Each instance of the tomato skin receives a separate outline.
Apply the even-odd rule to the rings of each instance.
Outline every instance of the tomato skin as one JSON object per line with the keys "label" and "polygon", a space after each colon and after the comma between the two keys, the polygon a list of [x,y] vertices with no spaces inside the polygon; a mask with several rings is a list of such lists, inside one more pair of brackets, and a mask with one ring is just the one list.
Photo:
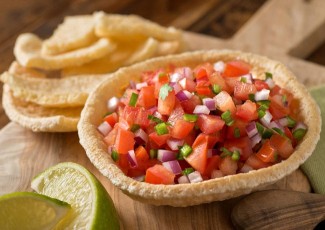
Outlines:
{"label": "tomato skin", "polygon": [[202,132],[206,134],[211,134],[221,130],[224,127],[225,123],[219,116],[202,114],[198,116],[197,124]]}
{"label": "tomato skin", "polygon": [[256,157],[257,157],[262,161],[266,163],[272,163],[276,162],[277,158],[277,153],[275,148],[270,144],[270,140],[266,140],[259,151],[257,152]]}
{"label": "tomato skin", "polygon": [[184,112],[189,113],[193,113],[194,110],[196,106],[201,104],[201,100],[200,99],[197,95],[193,95],[190,99],[180,102],[181,105],[184,110]]}
{"label": "tomato skin", "polygon": [[168,138],[170,138],[170,134],[159,135],[155,132],[151,132],[153,133],[149,134],[149,139],[151,140],[159,147],[165,144],[166,144]]}
{"label": "tomato skin", "polygon": [[146,107],[144,108],[149,108],[156,105],[156,99],[157,98],[153,97],[155,90],[154,86],[149,86],[141,88],[138,99],[137,104],[139,106]]}
{"label": "tomato skin", "polygon": [[170,184],[174,184],[174,179],[175,175],[163,166],[161,165],[154,165],[154,166],[147,169],[146,171],[145,182],[153,184],[166,184],[166,185]]}
{"label": "tomato skin", "polygon": [[[147,151],[143,146],[139,146],[135,151],[135,156],[138,164],[138,168],[142,170],[146,170],[146,168],[147,164],[146,164],[149,159],[149,155]],[[144,175],[144,174],[145,173],[141,174]]]}
{"label": "tomato skin", "polygon": [[184,159],[196,170],[203,174],[205,170],[207,161],[207,153],[208,141],[206,135],[202,134],[199,134],[197,138],[195,140],[192,146],[193,151],[192,152],[192,153]]}
{"label": "tomato skin", "polygon": [[134,140],[134,135],[131,131],[125,130],[119,127],[118,128],[117,133],[114,146],[115,146],[116,151],[121,154],[127,154],[129,150],[133,150],[134,148],[135,141]]}
{"label": "tomato skin", "polygon": [[289,106],[285,106],[283,102],[282,101],[282,96],[278,95],[273,95],[275,96],[270,97],[270,103],[269,110],[271,113],[273,117],[273,119],[279,119],[284,117],[290,114],[290,110]]}
{"label": "tomato skin", "polygon": [[242,161],[244,161],[248,159],[253,153],[250,139],[246,136],[241,138],[230,140],[226,140],[224,144],[224,147],[230,150],[233,148],[239,149],[241,150],[240,159]]}
{"label": "tomato skin", "polygon": [[131,127],[133,124],[137,124],[141,126],[141,128],[145,128],[148,127],[150,122],[148,118],[149,113],[145,108],[139,107],[134,107],[126,105],[121,116],[121,118],[125,119]]}
{"label": "tomato skin", "polygon": [[104,120],[109,123],[111,127],[115,127],[113,126],[117,123],[118,119],[118,116],[116,112],[114,112],[110,114],[105,117]]}
{"label": "tomato skin", "polygon": [[180,82],[179,80],[179,83],[182,87],[183,89],[188,91],[192,93],[195,92],[196,87],[196,83],[191,79],[187,78],[183,78]]}
{"label": "tomato skin", "polygon": [[196,86],[196,92],[200,95],[208,96],[212,96],[214,95],[211,90],[209,86]]}
{"label": "tomato skin", "polygon": [[261,91],[263,89],[269,89],[269,88],[268,84],[263,81],[264,80],[255,79],[255,80],[254,84],[257,90],[257,91]]}
{"label": "tomato skin", "polygon": [[224,77],[236,77],[244,75],[249,73],[251,66],[247,63],[243,61],[239,60],[235,60],[233,61],[227,62],[223,74]]}
{"label": "tomato skin", "polygon": [[232,175],[236,174],[236,172],[238,168],[237,161],[235,161],[229,156],[225,156],[227,157],[221,158],[219,165],[219,168],[224,175]]}
{"label": "tomato skin", "polygon": [[259,169],[267,167],[273,165],[270,163],[266,163],[260,160],[256,155],[257,154],[254,154],[250,155],[248,159],[247,159],[245,163],[254,169]]}
{"label": "tomato skin", "polygon": [[239,82],[241,81],[237,81],[234,87],[234,96],[236,99],[243,100],[248,100],[249,98],[249,94],[254,94],[258,91],[257,90],[254,84]]}
{"label": "tomato skin", "polygon": [[282,158],[286,159],[291,156],[291,155],[294,151],[294,149],[293,147],[290,139],[284,136],[282,136],[278,134],[274,134],[270,139],[270,145],[274,148],[275,148],[278,153]]}
{"label": "tomato skin", "polygon": [[249,100],[247,100],[244,104],[235,106],[237,107],[236,116],[243,120],[247,121],[247,122],[255,120],[258,118],[257,108],[256,104],[252,102]]}
{"label": "tomato skin", "polygon": [[232,113],[230,114],[235,114],[236,110],[236,108],[231,96],[225,91],[221,91],[219,94],[214,97],[216,104],[217,109],[218,109],[223,112],[227,111],[228,110]]}
{"label": "tomato skin", "polygon": [[194,122],[190,122],[180,119],[178,120],[177,120],[172,129],[171,135],[173,138],[180,139],[184,139],[193,129],[195,124]]}
{"label": "tomato skin", "polygon": [[210,178],[211,178],[211,175],[212,171],[219,168],[220,161],[221,159],[219,155],[214,155],[216,156],[212,156],[212,157],[207,159],[207,165],[205,170],[203,174],[204,175]]}
{"label": "tomato skin", "polygon": [[213,74],[209,75],[209,83],[210,81],[211,85],[214,85],[215,84],[220,86],[222,91],[225,91],[229,93],[232,93],[230,88],[229,87],[226,83],[225,79],[219,74],[221,73],[215,72]]}
{"label": "tomato skin", "polygon": [[174,108],[176,100],[175,94],[174,90],[169,92],[167,97],[163,100],[163,99],[159,97],[158,102],[158,112],[163,115],[170,115],[172,112]]}

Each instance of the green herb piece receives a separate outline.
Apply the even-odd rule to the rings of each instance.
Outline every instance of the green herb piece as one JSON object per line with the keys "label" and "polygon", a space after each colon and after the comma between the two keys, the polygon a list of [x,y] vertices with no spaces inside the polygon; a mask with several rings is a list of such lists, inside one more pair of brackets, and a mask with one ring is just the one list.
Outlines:
{"label": "green herb piece", "polygon": [[282,95],[282,98],[281,99],[283,104],[285,105],[287,102],[287,96],[286,95]]}
{"label": "green herb piece", "polygon": [[256,122],[256,127],[260,135],[262,135],[264,133],[265,127],[261,124],[258,122]]}
{"label": "green herb piece", "polygon": [[287,116],[288,125],[287,126],[291,128],[292,128],[296,125],[296,121],[292,118],[289,116]]}
{"label": "green herb piece", "polygon": [[222,90],[220,85],[216,84],[213,84],[212,86],[212,90],[214,94],[219,94],[221,91]]}
{"label": "green herb piece", "polygon": [[156,149],[150,149],[149,154],[150,155],[150,159],[154,159],[157,158],[157,154],[158,150]]}
{"label": "green herb piece", "polygon": [[284,133],[281,129],[274,127],[273,130],[277,132],[279,134],[283,136],[284,134]]}
{"label": "green herb piece", "polygon": [[180,154],[184,157],[186,157],[191,154],[193,150],[192,147],[187,144],[183,145],[180,149]]}
{"label": "green herb piece", "polygon": [[232,154],[232,156],[231,156],[234,161],[238,161],[240,158],[240,152],[238,150],[234,150]]}
{"label": "green herb piece", "polygon": [[187,175],[195,171],[194,170],[193,168],[185,168],[182,172],[183,175]]}
{"label": "green herb piece", "polygon": [[271,78],[272,80],[273,76],[272,73],[266,72],[265,73],[265,79]]}
{"label": "green herb piece", "polygon": [[223,147],[220,149],[222,153],[221,153],[220,157],[223,158],[227,156],[232,156],[232,152],[227,149],[228,148]]}
{"label": "green herb piece", "polygon": [[133,124],[130,129],[131,132],[134,132],[138,130],[139,128],[140,130],[140,125],[138,124]]}
{"label": "green herb piece", "polygon": [[265,116],[266,112],[263,110],[258,110],[258,117],[261,118]]}
{"label": "green herb piece", "polygon": [[245,77],[241,77],[240,82],[247,83],[247,79]]}
{"label": "green herb piece", "polygon": [[300,140],[304,137],[307,131],[308,130],[300,128],[296,130],[293,132],[293,137],[299,141]]}
{"label": "green herb piece", "polygon": [[138,98],[138,94],[132,92],[132,94],[130,98],[129,105],[130,106],[134,107],[136,105]]}
{"label": "green herb piece", "polygon": [[259,109],[267,110],[268,109],[270,104],[270,100],[261,100],[263,101],[258,101],[257,104],[260,105]]}
{"label": "green herb piece", "polygon": [[111,154],[112,159],[116,162],[118,161],[119,157],[119,155],[117,151],[113,150]]}
{"label": "green herb piece", "polygon": [[249,94],[248,97],[250,101],[255,102],[255,94]]}
{"label": "green herb piece", "polygon": [[240,136],[240,130],[237,126],[234,130],[234,136],[235,138],[239,138]]}
{"label": "green herb piece", "polygon": [[263,139],[267,139],[271,137],[273,134],[273,130],[271,129],[266,128],[263,133],[262,136]]}
{"label": "green herb piece", "polygon": [[163,123],[164,121],[154,116],[149,114],[147,117],[148,119],[153,121],[157,123]]}
{"label": "green herb piece", "polygon": [[229,126],[233,125],[234,121],[231,116],[231,112],[228,110],[224,112],[221,114],[222,121],[223,119],[228,127]]}
{"label": "green herb piece", "polygon": [[169,93],[170,92],[174,89],[173,88],[167,84],[164,84],[160,89],[159,94],[159,98],[163,100],[165,100]]}
{"label": "green herb piece", "polygon": [[154,127],[154,128],[158,135],[163,135],[169,133],[166,123],[160,123],[158,124]]}
{"label": "green herb piece", "polygon": [[196,122],[198,118],[198,115],[194,114],[184,114],[183,117],[184,120],[187,121],[192,122]]}

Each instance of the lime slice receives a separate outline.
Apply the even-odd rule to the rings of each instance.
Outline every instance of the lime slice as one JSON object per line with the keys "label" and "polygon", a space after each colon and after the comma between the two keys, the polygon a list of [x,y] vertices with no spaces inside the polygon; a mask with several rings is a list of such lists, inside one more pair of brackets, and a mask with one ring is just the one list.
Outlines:
{"label": "lime slice", "polygon": [[69,218],[65,218],[62,222],[60,227],[55,229],[94,229],[98,230],[105,229],[119,229],[119,219],[112,200],[105,189],[97,179],[85,168],[77,164],[68,162],[64,162],[54,166],[41,173],[32,180],[31,187],[37,192],[51,197],[59,199],[71,204],[72,208]]}
{"label": "lime slice", "polygon": [[17,192],[13,193],[7,194],[0,197],[0,225],[2,230],[23,229],[27,230],[32,229],[52,229],[65,216],[71,209],[70,205],[65,202],[45,196],[40,194],[29,192]]}

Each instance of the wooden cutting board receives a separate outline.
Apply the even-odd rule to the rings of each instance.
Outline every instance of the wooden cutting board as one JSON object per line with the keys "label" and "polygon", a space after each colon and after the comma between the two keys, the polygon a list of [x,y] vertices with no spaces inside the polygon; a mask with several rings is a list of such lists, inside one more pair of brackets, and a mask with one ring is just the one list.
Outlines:
{"label": "wooden cutting board", "polygon": [[[165,206],[158,207],[144,204],[133,200],[112,186],[108,180],[91,164],[79,143],[77,133],[63,133],[59,134],[45,133],[34,133],[16,124],[11,122],[0,131],[0,194],[16,191],[31,191],[30,186],[31,179],[40,172],[47,168],[60,162],[70,161],[78,163],[89,169],[102,182],[112,198],[118,211],[123,229],[233,229],[230,219],[230,211],[239,198],[184,208],[177,208]],[[289,67],[307,87],[325,83],[325,67],[298,59],[307,55],[319,45],[325,39],[325,15],[323,11],[325,7],[325,2],[321,0],[312,0],[308,1],[298,0],[273,0],[267,2],[241,30],[232,38],[228,40],[223,40],[191,33],[184,33],[191,50],[217,48],[238,49],[268,56],[281,61]],[[269,188],[278,188],[298,191],[311,192],[307,177],[298,169],[293,173]]]}

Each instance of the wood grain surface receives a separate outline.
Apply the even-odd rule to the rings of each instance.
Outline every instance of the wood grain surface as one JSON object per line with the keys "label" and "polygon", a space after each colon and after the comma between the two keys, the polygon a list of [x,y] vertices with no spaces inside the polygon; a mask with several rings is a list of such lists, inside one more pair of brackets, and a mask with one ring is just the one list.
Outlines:
{"label": "wood grain surface", "polygon": [[[0,132],[0,194],[16,191],[30,191],[30,182],[33,177],[43,170],[60,162],[69,161],[78,163],[89,169],[102,182],[114,201],[120,217],[122,229],[233,229],[230,219],[230,211],[240,198],[200,205],[186,208],[158,207],[144,204],[134,201],[113,187],[110,183],[90,162],[80,144],[76,133],[53,134],[49,133],[34,133],[10,122]],[[261,6],[253,17],[246,16],[249,20],[234,36],[223,39],[190,32],[185,32],[185,37],[192,49],[230,48],[243,50],[265,55],[283,62],[296,74],[300,81],[309,86],[325,83],[325,67],[302,59],[306,57],[322,44],[325,37],[325,14],[320,10],[325,8],[325,2],[321,0],[304,1],[300,0],[270,0],[268,1],[257,1],[256,9]],[[23,27],[17,27],[13,22],[10,31],[0,34],[0,41],[3,41],[0,50],[1,72],[7,67],[12,59],[13,33],[34,32],[42,36],[48,36],[65,15],[69,14],[90,13],[95,10],[103,9],[108,12],[135,13],[143,6],[149,6],[160,12],[170,11],[169,15],[161,12],[161,24],[166,25],[177,25],[184,29],[192,28],[193,31],[200,32],[210,26],[223,12],[232,9],[230,3],[239,4],[240,1],[231,0],[226,4],[221,4],[222,1],[214,0],[201,1],[193,0],[193,6],[184,11],[181,5],[177,5],[174,1],[147,1],[140,7],[137,1],[72,1],[47,1],[52,3],[53,7],[47,7],[40,14],[39,10],[44,8],[42,0],[36,0],[31,3],[19,0],[25,4],[15,6],[19,15],[15,17],[14,12],[10,15],[20,21]],[[310,192],[310,188],[307,177],[298,169],[291,175],[285,178],[269,188],[278,188],[297,191]],[[4,124],[8,123],[3,117],[3,111],[0,110],[0,121]],[[146,18],[160,18],[152,13]],[[183,12],[184,18],[177,17],[178,12]],[[13,6],[8,3],[7,8],[12,10]],[[21,11],[27,6],[29,11]],[[218,17],[212,16],[218,13]],[[235,24],[239,27],[243,24]]]}

